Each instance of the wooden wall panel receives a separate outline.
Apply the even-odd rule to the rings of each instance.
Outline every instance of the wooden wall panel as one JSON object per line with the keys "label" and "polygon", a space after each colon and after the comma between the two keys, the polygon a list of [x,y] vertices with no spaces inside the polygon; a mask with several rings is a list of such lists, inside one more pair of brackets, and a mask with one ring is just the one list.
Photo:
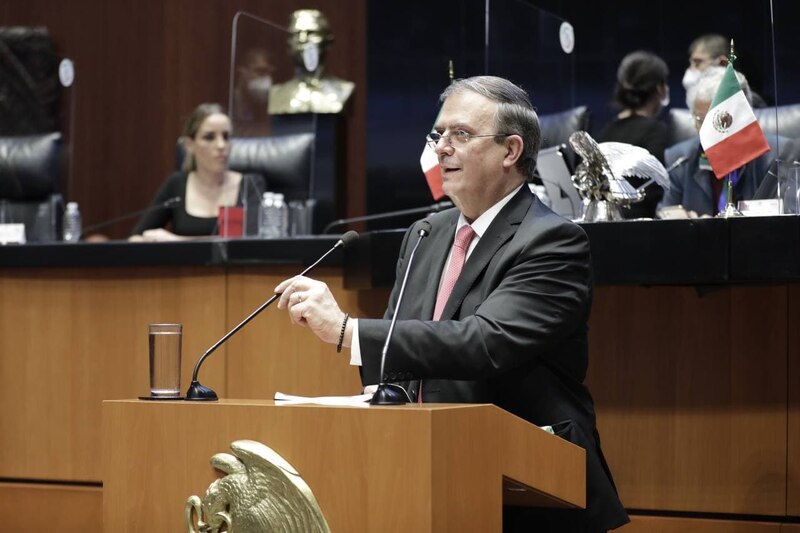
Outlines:
{"label": "wooden wall panel", "polygon": [[[242,9],[285,26],[292,11],[302,8],[319,8],[328,16],[336,38],[328,63],[330,73],[357,83],[348,117],[347,140],[346,197],[341,208],[342,217],[363,214],[365,182],[366,64],[366,0],[350,1],[346,10],[335,0],[304,2],[289,0],[258,1],[252,0],[167,0],[134,3],[121,0],[79,0],[59,3],[52,0],[6,0],[0,4],[0,25],[44,25],[51,31],[59,54],[74,59],[76,67],[76,84],[63,97],[74,98],[74,113],[69,120],[74,126],[74,143],[71,156],[72,177],[65,185],[68,199],[80,202],[86,226],[146,207],[164,178],[175,168],[175,144],[186,116],[200,102],[213,101],[227,104],[232,18],[237,11]],[[127,221],[103,230],[112,237],[125,237],[135,221]],[[64,102],[65,112],[71,108],[69,101]]]}
{"label": "wooden wall panel", "polygon": [[788,412],[788,421],[787,500],[787,514],[791,516],[800,516],[800,285],[790,285],[787,309],[789,327],[787,333],[788,338],[787,343],[788,362],[787,366]]}
{"label": "wooden wall panel", "polygon": [[591,321],[589,386],[595,398],[603,446],[624,504],[630,508],[772,515],[782,515],[785,509],[786,445],[786,290],[785,286],[749,288],[723,288],[700,296],[693,288],[667,287],[602,287],[597,289]]}
{"label": "wooden wall panel", "polygon": [[57,531],[61,533],[72,533],[99,532],[103,531],[102,514],[102,489],[98,487],[20,483],[0,483],[0,514],[2,518],[3,530],[18,533],[39,533],[49,531]]}
{"label": "wooden wall panel", "polygon": [[[0,477],[50,480],[101,481],[100,463],[101,401],[105,399],[130,398],[149,393],[147,324],[154,322],[178,322],[184,325],[182,388],[187,387],[194,360],[223,334],[225,281],[220,270],[208,268],[166,269],[8,270],[0,272],[0,357],[0,403],[6,407],[0,421]],[[224,349],[203,367],[203,382],[225,394]]]}
{"label": "wooden wall panel", "polygon": [[[231,398],[250,398],[273,399],[276,391],[301,395],[348,395],[360,393],[360,381],[357,369],[349,365],[349,349],[336,354],[335,345],[322,343],[309,329],[291,324],[287,312],[274,305],[267,309],[230,340],[228,351],[228,389]],[[277,267],[267,271],[256,269],[231,270],[229,274],[228,326],[232,328],[272,295],[274,287],[281,281],[297,273],[297,267]],[[337,270],[321,268],[314,277],[327,283],[342,309],[356,317],[377,317],[382,315],[388,296],[388,290],[356,292],[343,290]]]}

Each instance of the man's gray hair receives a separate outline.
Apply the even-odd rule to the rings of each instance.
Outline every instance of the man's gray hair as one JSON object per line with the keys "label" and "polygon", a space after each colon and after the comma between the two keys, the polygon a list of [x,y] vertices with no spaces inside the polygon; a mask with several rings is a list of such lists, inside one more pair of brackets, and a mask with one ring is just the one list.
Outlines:
{"label": "man's gray hair", "polygon": [[[687,101],[690,105],[690,110],[694,112],[695,105],[698,101],[711,103],[721,83],[727,68],[723,66],[711,66],[703,71],[698,81],[687,93]],[[747,81],[744,75],[738,71],[734,71],[738,81],[743,91],[748,103],[752,105],[752,95]]]}
{"label": "man's gray hair", "polygon": [[[541,141],[541,131],[538,117],[531,103],[529,96],[522,88],[503,78],[492,76],[477,76],[469,78],[456,80],[443,91],[440,97],[440,102],[444,102],[450,95],[467,91],[478,94],[497,103],[497,113],[495,117],[495,127],[497,133],[507,133],[519,135],[523,140],[523,151],[516,165],[520,172],[529,180],[534,176],[539,148]],[[503,137],[496,137],[494,141],[502,145]]]}
{"label": "man's gray hair", "polygon": [[689,47],[688,51],[690,56],[698,47],[702,47],[705,52],[713,59],[715,59],[721,56],[728,56],[730,53],[730,39],[720,34],[712,34],[714,33],[702,35],[693,40]]}

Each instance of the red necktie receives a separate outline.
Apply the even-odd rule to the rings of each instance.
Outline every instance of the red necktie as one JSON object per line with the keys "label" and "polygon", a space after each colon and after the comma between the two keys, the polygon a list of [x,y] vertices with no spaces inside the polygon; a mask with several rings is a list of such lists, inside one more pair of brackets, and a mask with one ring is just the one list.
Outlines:
{"label": "red necktie", "polygon": [[467,253],[470,243],[475,235],[474,231],[470,225],[464,225],[458,231],[456,235],[449,264],[438,293],[433,316],[433,320],[439,320],[446,303],[450,296],[464,265]]}

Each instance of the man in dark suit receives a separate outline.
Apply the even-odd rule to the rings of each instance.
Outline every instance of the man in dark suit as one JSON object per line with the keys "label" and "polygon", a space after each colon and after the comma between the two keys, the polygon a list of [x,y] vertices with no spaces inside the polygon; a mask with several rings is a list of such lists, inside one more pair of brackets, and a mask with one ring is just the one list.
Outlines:
{"label": "man in dark suit", "polygon": [[429,217],[431,235],[420,243],[400,310],[395,307],[409,252],[418,239],[419,222],[410,228],[401,248],[396,281],[384,319],[348,320],[323,283],[299,277],[284,281],[274,289],[282,294],[278,307],[288,307],[293,322],[310,327],[322,340],[351,347],[351,363],[360,366],[364,384],[379,383],[380,353],[394,312],[398,314],[384,379],[393,381],[422,380],[421,389],[410,392],[427,402],[491,402],[537,425],[553,425],[557,432],[587,450],[587,510],[555,513],[517,508],[504,509],[504,531],[606,531],[628,522],[600,448],[591,396],[583,383],[588,364],[587,327],[592,292],[589,241],[580,227],[554,214],[531,193],[525,181],[533,175],[541,136],[538,120],[526,92],[503,78],[484,76],[454,82],[442,94],[443,107],[429,141],[436,149],[443,175],[443,189],[458,207]]}
{"label": "man in dark suit", "polygon": [[[690,217],[712,216],[724,210],[725,197],[721,195],[727,180],[716,178],[705,156],[698,136],[669,147],[665,153],[665,160],[670,168],[670,187],[665,193],[659,207],[681,205]],[[738,169],[733,189],[734,202],[753,199],[755,194],[775,159],[778,146],[787,141],[770,134],[767,138],[771,150]],[[704,70],[696,84],[689,90],[687,100],[691,107],[695,127],[698,132],[710,108],[714,97],[725,74],[725,67],[711,66]],[[746,78],[740,72],[735,73],[748,102],[751,102],[751,93]]]}

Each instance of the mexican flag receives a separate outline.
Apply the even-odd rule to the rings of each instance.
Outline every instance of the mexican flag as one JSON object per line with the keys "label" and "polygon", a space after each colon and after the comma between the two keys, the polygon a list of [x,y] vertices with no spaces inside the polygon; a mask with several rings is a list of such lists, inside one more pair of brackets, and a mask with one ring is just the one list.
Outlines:
{"label": "mexican flag", "polygon": [[420,163],[430,190],[434,200],[438,201],[445,196],[442,187],[443,180],[441,168],[439,165],[438,156],[432,147],[426,142],[425,146],[420,159]]}
{"label": "mexican flag", "polygon": [[699,132],[701,145],[716,177],[720,179],[770,150],[762,130],[738,82],[730,62]]}
{"label": "mexican flag", "polygon": [[[439,165],[438,157],[434,149],[426,141],[424,147],[420,160],[420,164],[433,198],[436,202],[445,196],[442,186],[443,178],[441,168]],[[434,125],[439,117],[438,113]]]}

